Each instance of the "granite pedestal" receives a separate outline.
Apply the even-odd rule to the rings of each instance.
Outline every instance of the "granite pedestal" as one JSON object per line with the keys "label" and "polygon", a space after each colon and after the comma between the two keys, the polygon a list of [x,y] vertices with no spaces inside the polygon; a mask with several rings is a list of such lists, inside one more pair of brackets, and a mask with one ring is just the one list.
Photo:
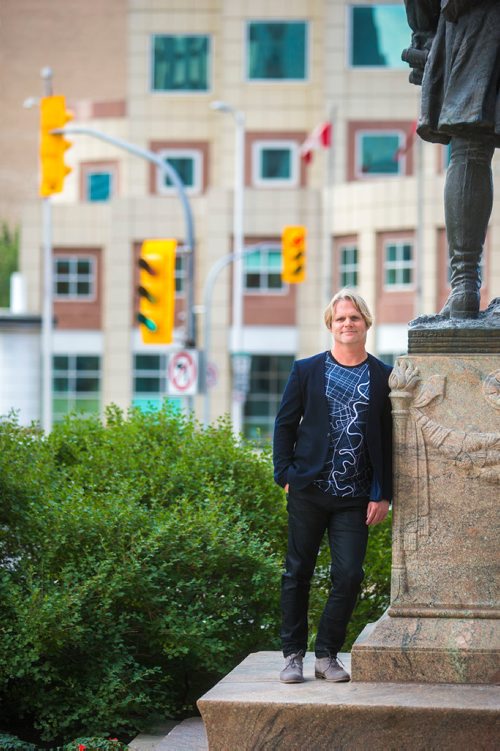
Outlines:
{"label": "granite pedestal", "polygon": [[395,444],[394,474],[396,483],[393,516],[393,552],[390,608],[378,623],[359,637],[352,649],[352,678],[357,681],[411,681],[435,683],[495,683],[500,681],[500,609],[498,601],[500,556],[500,357],[493,354],[412,354],[398,359],[390,380],[393,409]]}

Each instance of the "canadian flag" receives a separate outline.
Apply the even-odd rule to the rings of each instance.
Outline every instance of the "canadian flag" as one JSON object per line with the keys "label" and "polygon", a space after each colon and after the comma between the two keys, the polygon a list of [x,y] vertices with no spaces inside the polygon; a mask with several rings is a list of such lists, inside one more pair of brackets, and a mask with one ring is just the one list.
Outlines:
{"label": "canadian flag", "polygon": [[312,160],[314,151],[320,148],[327,148],[331,145],[332,131],[332,124],[329,122],[318,124],[305,140],[301,145],[299,151],[301,157],[308,165]]}

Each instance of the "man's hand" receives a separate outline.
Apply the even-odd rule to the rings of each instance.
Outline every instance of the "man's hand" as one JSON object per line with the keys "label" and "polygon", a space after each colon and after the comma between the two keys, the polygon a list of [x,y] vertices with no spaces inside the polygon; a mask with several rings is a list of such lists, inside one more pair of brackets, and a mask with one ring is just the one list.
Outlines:
{"label": "man's hand", "polygon": [[289,491],[289,484],[287,483],[284,487],[285,494],[286,493],[290,492]]}
{"label": "man's hand", "polygon": [[383,521],[386,517],[388,513],[389,509],[389,501],[383,500],[378,502],[372,501],[368,502],[366,524],[369,525],[375,525]]}

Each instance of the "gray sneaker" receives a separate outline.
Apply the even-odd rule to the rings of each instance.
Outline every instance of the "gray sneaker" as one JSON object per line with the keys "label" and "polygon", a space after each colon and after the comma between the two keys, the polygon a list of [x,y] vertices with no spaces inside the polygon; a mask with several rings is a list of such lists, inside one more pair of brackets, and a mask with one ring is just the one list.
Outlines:
{"label": "gray sneaker", "polygon": [[317,678],[324,679],[331,682],[343,682],[350,681],[350,676],[336,657],[326,657],[324,658],[317,658],[315,664],[315,677]]}
{"label": "gray sneaker", "polygon": [[303,672],[303,661],[304,653],[301,651],[288,655],[285,659],[285,666],[280,675],[280,681],[284,683],[299,683],[304,681]]}

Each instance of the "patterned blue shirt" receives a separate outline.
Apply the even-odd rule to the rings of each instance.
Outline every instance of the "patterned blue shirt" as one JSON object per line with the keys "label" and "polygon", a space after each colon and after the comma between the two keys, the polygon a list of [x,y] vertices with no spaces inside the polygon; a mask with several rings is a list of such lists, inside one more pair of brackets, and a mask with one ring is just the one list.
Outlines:
{"label": "patterned blue shirt", "polygon": [[355,366],[343,366],[336,362],[331,353],[327,351],[325,361],[325,371],[326,397],[328,402],[330,429],[329,446],[325,466],[315,483],[323,492],[342,497],[356,497],[369,496],[373,473],[366,442],[366,430],[370,391],[370,379],[368,361]]}

